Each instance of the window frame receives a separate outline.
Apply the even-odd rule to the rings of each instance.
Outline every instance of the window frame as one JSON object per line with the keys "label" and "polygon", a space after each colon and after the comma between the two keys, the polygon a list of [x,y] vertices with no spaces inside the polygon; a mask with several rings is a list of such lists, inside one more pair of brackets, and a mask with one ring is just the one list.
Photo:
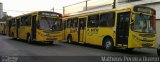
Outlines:
{"label": "window frame", "polygon": [[66,27],[67,25],[67,28],[71,28],[71,18],[67,19],[67,20],[66,24],[67,23]]}
{"label": "window frame", "polygon": [[11,26],[14,27],[16,26],[16,22],[15,19],[11,19],[10,22],[11,20]]}
{"label": "window frame", "polygon": [[21,26],[31,26],[31,15],[25,15],[27,16],[22,16],[21,19]]}
{"label": "window frame", "polygon": [[78,16],[77,18],[73,18],[72,20],[73,24],[72,22],[73,25],[72,28],[77,28],[78,26]]}
{"label": "window frame", "polygon": [[[99,25],[99,14],[95,14],[91,15],[88,15],[87,28],[97,28]],[[93,19],[91,19],[92,17]],[[94,17],[95,16],[97,17]],[[94,19],[94,18],[95,18],[96,19]],[[93,23],[94,22],[96,23]]]}
{"label": "window frame", "polygon": [[[116,13],[114,12],[104,12],[106,13],[102,13],[100,14],[99,23],[99,27],[114,27],[115,23],[115,19]],[[101,25],[101,15],[106,15],[105,19],[106,17],[106,25],[105,26]],[[103,21],[102,23],[104,23]],[[112,17],[111,18],[111,16],[112,16]]]}

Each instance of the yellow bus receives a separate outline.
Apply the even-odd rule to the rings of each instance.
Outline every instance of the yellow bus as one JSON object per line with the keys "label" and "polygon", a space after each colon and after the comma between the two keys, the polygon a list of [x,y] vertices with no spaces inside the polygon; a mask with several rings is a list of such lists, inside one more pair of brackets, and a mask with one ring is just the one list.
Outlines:
{"label": "yellow bus", "polygon": [[81,14],[73,15],[66,17],[63,18],[64,22],[63,21],[65,27],[63,31],[64,32],[65,32],[64,36],[68,43],[75,42],[81,43],[83,44],[85,43],[94,45],[98,45],[103,47],[107,50],[114,50],[115,47],[123,48],[127,50],[132,50],[135,48],[155,48],[156,46],[156,17],[155,19],[156,13],[155,15],[156,11],[153,9],[148,7],[140,6],[126,6],[128,7],[115,8],[117,9],[104,10],[92,12],[85,13],[85,12]]}
{"label": "yellow bus", "polygon": [[0,34],[6,35],[5,34],[5,32],[6,22],[0,22]]}
{"label": "yellow bus", "polygon": [[61,23],[62,25],[62,15],[58,13],[54,12],[44,11],[38,11],[36,12],[35,12],[19,16],[12,18],[11,19],[7,21],[7,27],[6,32],[7,30],[7,35],[16,39],[20,39],[27,40],[28,43],[34,43],[32,42],[37,41],[45,43],[51,43],[52,45],[53,41],[58,41],[62,39],[61,35],[62,28]]}

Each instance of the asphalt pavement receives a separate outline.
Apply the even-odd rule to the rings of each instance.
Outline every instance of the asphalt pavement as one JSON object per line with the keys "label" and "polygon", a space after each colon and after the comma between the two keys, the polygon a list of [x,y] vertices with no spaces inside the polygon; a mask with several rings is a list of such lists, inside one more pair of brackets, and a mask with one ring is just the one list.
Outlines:
{"label": "asphalt pavement", "polygon": [[[29,44],[27,43],[23,40],[15,40],[11,38],[6,36],[0,35],[0,56],[2,56],[1,60],[2,59],[10,57],[12,58],[16,57],[20,59],[20,58],[22,59],[17,61],[20,62],[27,62],[31,60],[31,61],[36,62],[42,62],[47,61],[47,62],[51,61],[58,62],[65,62],[67,59],[67,62],[70,60],[70,62],[74,62],[78,60],[80,62],[81,62],[80,60],[88,62],[92,61],[93,62],[100,62],[95,60],[101,60],[101,57],[104,56],[137,56],[157,56],[157,54],[156,49],[146,48],[136,49],[130,52],[125,51],[127,50],[119,49],[115,51],[107,51],[100,47],[101,46],[87,45],[83,45],[75,43],[73,44],[69,44],[65,42],[56,42],[52,45],[37,43],[33,44]],[[63,57],[63,61],[62,59]]]}

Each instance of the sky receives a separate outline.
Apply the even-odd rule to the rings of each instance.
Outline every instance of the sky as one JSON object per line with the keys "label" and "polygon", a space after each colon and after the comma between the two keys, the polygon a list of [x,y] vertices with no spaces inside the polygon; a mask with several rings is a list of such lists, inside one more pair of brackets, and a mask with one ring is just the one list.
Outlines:
{"label": "sky", "polygon": [[65,6],[66,6],[76,3],[83,1],[86,1],[84,0],[0,0],[1,3],[3,3],[3,10],[5,13],[6,11],[8,15],[12,16],[16,16],[31,12],[36,11],[51,11],[54,6],[56,12],[61,12],[62,14],[62,7]]}

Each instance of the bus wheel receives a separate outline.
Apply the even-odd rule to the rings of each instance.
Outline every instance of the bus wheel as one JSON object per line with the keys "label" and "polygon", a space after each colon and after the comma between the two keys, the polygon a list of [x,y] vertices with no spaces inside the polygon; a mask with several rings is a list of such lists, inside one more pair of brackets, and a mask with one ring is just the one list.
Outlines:
{"label": "bus wheel", "polygon": [[13,31],[11,36],[14,37],[14,34]]}
{"label": "bus wheel", "polygon": [[11,36],[13,40],[16,40],[15,36],[14,38],[14,33],[12,32]]}
{"label": "bus wheel", "polygon": [[67,43],[72,43],[72,38],[73,37],[69,36],[67,38]]}
{"label": "bus wheel", "polygon": [[158,56],[160,56],[160,46],[158,46],[157,51]]}
{"label": "bus wheel", "polygon": [[124,50],[129,51],[133,51],[135,49],[133,48],[127,48]]}
{"label": "bus wheel", "polygon": [[110,50],[110,51],[114,49],[114,44],[112,39],[108,38],[106,38],[105,40],[104,38],[104,42],[103,45],[106,50]]}
{"label": "bus wheel", "polygon": [[54,41],[51,41],[47,44],[51,45],[54,44]]}
{"label": "bus wheel", "polygon": [[31,38],[31,36],[29,34],[27,37],[27,42],[31,44],[32,43]]}

